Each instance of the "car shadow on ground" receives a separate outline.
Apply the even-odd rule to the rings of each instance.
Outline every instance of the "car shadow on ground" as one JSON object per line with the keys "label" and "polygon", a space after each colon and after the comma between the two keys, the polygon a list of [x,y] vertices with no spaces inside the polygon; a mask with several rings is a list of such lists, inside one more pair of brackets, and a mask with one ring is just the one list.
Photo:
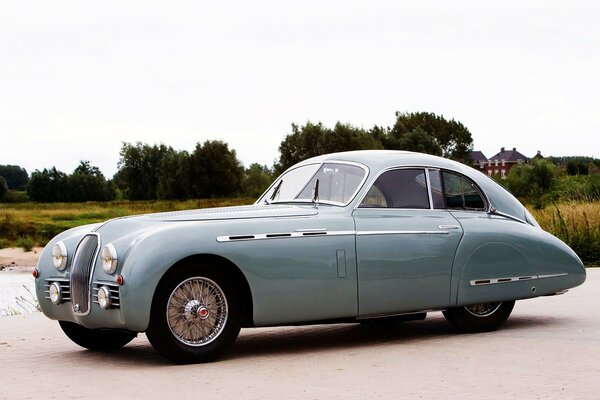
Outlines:
{"label": "car shadow on ground", "polygon": [[[275,328],[243,329],[234,345],[218,362],[224,362],[245,358],[310,353],[328,350],[348,351],[348,349],[389,346],[407,346],[447,340],[462,340],[464,336],[447,323],[441,314],[435,314],[424,321],[398,322],[367,324],[339,324],[300,326]],[[85,362],[104,362],[109,358],[112,365],[117,365],[121,362],[125,365],[130,365],[132,361],[138,366],[174,365],[156,353],[142,333],[138,338],[129,345],[117,351],[106,353],[86,351],[78,351],[74,356]],[[537,326],[570,324],[568,319],[549,317],[530,317],[521,315],[511,317],[500,330],[488,333],[481,333],[475,335],[498,335],[528,333]]]}

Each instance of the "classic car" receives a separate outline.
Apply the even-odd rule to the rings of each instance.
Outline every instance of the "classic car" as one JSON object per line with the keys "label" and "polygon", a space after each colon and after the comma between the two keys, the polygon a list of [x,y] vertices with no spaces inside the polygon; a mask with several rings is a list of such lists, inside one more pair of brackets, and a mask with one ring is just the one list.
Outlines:
{"label": "classic car", "polygon": [[161,213],[113,219],[103,223],[78,227],[62,233],[48,243],[34,272],[37,296],[45,316],[58,321],[66,336],[82,347],[95,350],[118,349],[143,331],[157,352],[178,363],[213,361],[233,344],[241,328],[316,323],[382,321],[386,318],[423,319],[427,312],[442,311],[447,320],[461,332],[480,332],[498,329],[510,315],[516,300],[561,293],[584,282],[586,275],[582,261],[566,244],[543,230],[520,202],[492,179],[471,167],[444,158],[405,151],[354,151],[317,156],[295,165],[280,176],[253,205]]}

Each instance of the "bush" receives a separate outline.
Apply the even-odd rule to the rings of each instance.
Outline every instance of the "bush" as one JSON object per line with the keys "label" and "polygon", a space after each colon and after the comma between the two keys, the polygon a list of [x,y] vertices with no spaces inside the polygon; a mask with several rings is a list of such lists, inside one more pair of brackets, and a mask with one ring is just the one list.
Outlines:
{"label": "bush", "polygon": [[514,167],[510,171],[506,178],[506,186],[515,196],[527,199],[533,204],[535,209],[542,209],[550,201],[555,197],[554,189],[556,188],[558,174],[555,166],[551,163],[545,160],[533,160],[531,163]]}
{"label": "bush", "polygon": [[8,242],[6,240],[2,239],[0,239],[0,249],[2,249],[8,247]]}
{"label": "bush", "polygon": [[8,189],[6,181],[4,178],[5,177],[0,176],[0,201],[2,201],[5,195],[8,191]]}
{"label": "bush", "polygon": [[35,244],[35,243],[31,238],[27,237],[22,237],[18,239],[16,243],[17,247],[21,247],[25,252],[28,252],[32,250]]}

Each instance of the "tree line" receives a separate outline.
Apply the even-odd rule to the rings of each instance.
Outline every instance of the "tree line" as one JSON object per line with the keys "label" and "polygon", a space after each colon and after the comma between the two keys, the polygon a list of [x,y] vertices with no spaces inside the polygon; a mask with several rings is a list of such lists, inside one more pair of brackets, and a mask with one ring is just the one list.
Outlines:
{"label": "tree line", "polygon": [[[30,200],[45,202],[58,202],[103,201],[118,198],[136,200],[209,198],[242,196],[258,197],[277,175],[296,163],[310,157],[334,152],[369,149],[388,149],[418,151],[450,158],[469,163],[469,154],[472,149],[472,136],[468,129],[460,122],[427,112],[406,113],[396,112],[393,125],[386,127],[376,125],[368,129],[338,122],[332,128],[320,123],[307,122],[303,125],[291,124],[291,130],[279,145],[280,158],[271,166],[255,163],[246,168],[238,159],[235,151],[222,141],[210,140],[197,144],[193,151],[177,150],[164,144],[122,143],[117,173],[109,180],[97,168],[84,160],[70,175],[53,168],[34,171],[28,179],[25,169],[18,171],[13,168],[5,175],[0,167],[0,179],[3,175],[7,184],[0,183],[0,200],[3,194],[2,189],[25,189]],[[13,175],[20,175],[16,181]]]}

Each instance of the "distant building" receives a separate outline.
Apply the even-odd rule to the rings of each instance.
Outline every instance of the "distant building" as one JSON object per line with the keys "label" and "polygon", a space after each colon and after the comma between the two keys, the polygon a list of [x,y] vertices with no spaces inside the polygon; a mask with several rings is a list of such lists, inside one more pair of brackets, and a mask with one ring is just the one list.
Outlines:
{"label": "distant building", "polygon": [[[503,180],[513,166],[529,162],[529,158],[520,153],[514,148],[511,150],[506,150],[503,146],[500,152],[488,159],[481,151],[475,151],[471,152],[472,166],[491,177],[492,175],[500,176]],[[542,155],[538,152],[540,156]]]}

